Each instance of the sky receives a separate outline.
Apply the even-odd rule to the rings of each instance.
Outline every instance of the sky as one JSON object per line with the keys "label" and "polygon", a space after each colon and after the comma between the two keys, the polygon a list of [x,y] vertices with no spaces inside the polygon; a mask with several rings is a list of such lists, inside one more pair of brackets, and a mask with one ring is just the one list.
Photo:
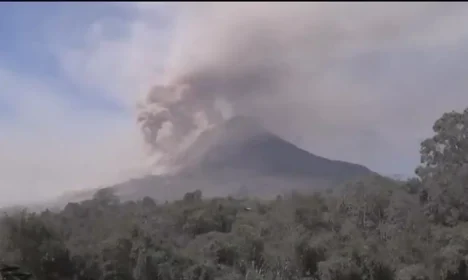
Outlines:
{"label": "sky", "polygon": [[[200,13],[198,17],[184,18],[187,9],[164,3],[15,3],[2,2],[0,6],[0,189],[0,205],[47,199],[70,191],[110,184],[148,172],[148,159],[136,119],[135,104],[151,87],[166,69],[172,49],[210,61],[206,54],[221,55],[215,47],[222,47],[221,40],[214,42],[212,38],[231,35],[233,23],[244,17],[274,24],[281,22],[273,19],[289,9],[277,9],[260,17],[255,11],[265,11],[262,7],[234,14],[229,6],[214,5],[211,15]],[[296,120],[276,131],[305,149],[320,155],[360,163],[385,174],[411,174],[418,163],[419,142],[430,135],[433,122],[444,112],[468,107],[467,81],[468,67],[468,31],[464,27],[468,17],[468,6],[464,4],[432,4],[399,3],[377,7],[375,2],[364,9],[350,9],[354,19],[351,34],[362,36],[364,44],[352,44],[352,52],[341,52],[336,64],[324,59],[327,71],[316,90],[326,93],[314,99],[311,94],[289,95],[303,110],[287,110],[288,118]],[[309,26],[312,30],[339,17],[342,9],[310,6],[317,20]],[[385,41],[369,40],[393,29],[398,31],[408,30],[407,34],[398,34]],[[320,105],[323,111],[320,116],[331,121],[319,123],[306,112]],[[187,33],[211,37],[198,47],[197,41],[183,41]],[[380,33],[363,33],[374,31],[365,29],[377,21],[382,17]],[[272,124],[283,118],[269,113],[264,115]],[[306,49],[300,49],[302,67],[309,57]],[[307,74],[310,69],[293,73]],[[281,98],[276,102],[283,104],[287,99]],[[288,106],[296,108],[292,100]]]}
{"label": "sky", "polygon": [[145,157],[135,120],[133,107],[136,96],[145,92],[152,78],[162,65],[160,59],[167,44],[161,29],[168,29],[168,13],[158,16],[158,12],[143,11],[139,4],[85,3],[6,3],[0,5],[0,111],[0,204],[46,199],[64,192],[104,185],[142,174],[145,164]]}

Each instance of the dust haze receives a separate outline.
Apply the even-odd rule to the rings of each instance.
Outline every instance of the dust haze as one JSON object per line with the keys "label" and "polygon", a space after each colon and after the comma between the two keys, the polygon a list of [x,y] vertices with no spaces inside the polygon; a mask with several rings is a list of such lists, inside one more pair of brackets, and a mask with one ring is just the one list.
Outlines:
{"label": "dust haze", "polygon": [[[393,131],[394,123],[389,121],[396,109],[406,110],[396,100],[389,103],[388,80],[377,85],[372,76],[365,79],[356,74],[355,60],[365,60],[367,54],[389,51],[396,52],[440,43],[441,29],[464,10],[465,4],[418,3],[198,3],[194,4],[179,4],[176,31],[162,83],[155,84],[139,107],[138,119],[151,154],[157,156],[161,164],[191,144],[200,132],[234,115],[240,115],[252,117],[278,135],[315,153],[362,163],[369,159],[369,155],[381,148],[382,142],[395,141],[392,137],[401,131],[417,130],[419,125],[409,122],[398,131]],[[429,129],[432,115],[424,115]],[[353,151],[340,154],[347,144]],[[416,107],[417,100],[408,97],[408,101]],[[421,82],[431,83],[429,74]],[[417,143],[411,148],[417,152]],[[402,116],[412,112],[402,111]]]}

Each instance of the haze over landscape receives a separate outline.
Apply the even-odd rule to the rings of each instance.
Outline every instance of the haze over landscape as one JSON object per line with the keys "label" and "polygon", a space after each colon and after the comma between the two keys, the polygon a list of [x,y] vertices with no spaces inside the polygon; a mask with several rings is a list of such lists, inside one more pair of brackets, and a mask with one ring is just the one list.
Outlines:
{"label": "haze over landscape", "polygon": [[468,17],[468,6],[464,3],[213,3],[192,4],[146,3],[1,3],[0,10],[0,186],[2,192],[0,205],[42,201],[72,191],[111,185],[167,170],[203,130],[223,124],[231,117],[241,115],[257,122],[269,132],[315,155],[362,165],[382,174],[412,174],[419,161],[419,142],[429,136],[432,124],[443,112],[464,109],[468,103],[465,80],[468,39],[464,24]]}
{"label": "haze over landscape", "polygon": [[0,7],[0,279],[17,280],[468,280],[468,99],[467,88],[468,4],[455,2],[409,3],[310,2],[182,3],[3,3]]}

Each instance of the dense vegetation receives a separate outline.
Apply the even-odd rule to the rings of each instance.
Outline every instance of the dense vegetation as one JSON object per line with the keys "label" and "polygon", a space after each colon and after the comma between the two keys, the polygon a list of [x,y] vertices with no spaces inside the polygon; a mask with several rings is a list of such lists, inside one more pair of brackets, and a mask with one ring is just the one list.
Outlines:
{"label": "dense vegetation", "polygon": [[130,202],[120,202],[110,188],[98,191],[92,200],[69,204],[60,212],[30,213],[23,211],[2,218],[0,248],[4,263],[17,264],[41,280],[102,280],[106,279],[139,280],[160,279],[164,280],[297,279],[343,280],[366,279],[390,280],[441,279],[468,279],[466,259],[468,255],[468,109],[461,113],[452,112],[443,115],[434,125],[435,136],[421,143],[421,165],[416,172],[419,178],[400,182],[377,176],[353,182],[329,192],[310,195],[293,194],[272,201],[242,200],[230,198],[203,199],[200,191],[188,193],[180,201],[158,205],[151,198]]}

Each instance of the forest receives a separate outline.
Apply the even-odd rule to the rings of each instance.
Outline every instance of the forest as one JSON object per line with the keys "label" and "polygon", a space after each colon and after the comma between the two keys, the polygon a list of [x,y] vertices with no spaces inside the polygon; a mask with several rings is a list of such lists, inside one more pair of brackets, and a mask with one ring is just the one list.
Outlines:
{"label": "forest", "polygon": [[90,200],[68,204],[63,210],[35,213],[24,210],[4,215],[0,222],[0,256],[3,267],[0,271],[3,279],[74,280],[262,280],[290,279],[295,280],[397,280],[444,280],[467,279],[468,236],[468,110],[443,114],[433,125],[434,135],[420,144],[421,164],[416,167],[416,176],[410,180],[400,181],[376,175],[349,182],[324,192],[308,195],[292,192],[270,201],[250,198],[242,199],[230,197],[206,198],[197,189],[174,202],[158,203],[148,197],[138,201],[121,201],[111,188],[101,189]]}

